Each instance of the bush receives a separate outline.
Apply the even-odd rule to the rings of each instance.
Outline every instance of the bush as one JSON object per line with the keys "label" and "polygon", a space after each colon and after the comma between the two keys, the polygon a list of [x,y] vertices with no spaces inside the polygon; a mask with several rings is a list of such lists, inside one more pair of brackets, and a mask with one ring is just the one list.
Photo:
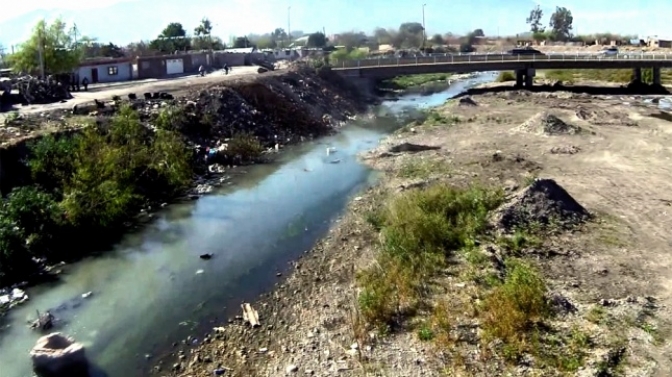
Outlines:
{"label": "bush", "polygon": [[47,136],[31,145],[28,163],[35,181],[42,189],[35,187],[25,187],[14,190],[0,208],[0,277],[5,282],[25,277],[35,267],[31,257],[71,257],[75,239],[73,231],[86,234],[88,240],[104,241],[111,232],[135,215],[139,207],[149,200],[172,195],[184,189],[190,182],[192,175],[191,161],[193,154],[176,132],[162,129],[153,132],[142,124],[138,114],[129,107],[123,107],[107,126],[89,126],[77,135],[70,137]]}
{"label": "bush", "polygon": [[237,133],[229,140],[225,154],[229,158],[234,160],[243,162],[246,161],[252,161],[258,158],[263,153],[264,149],[258,139],[254,135],[247,133]]}
{"label": "bush", "polygon": [[512,72],[507,71],[503,71],[501,72],[500,72],[496,79],[497,82],[507,82],[516,81],[516,75]]}

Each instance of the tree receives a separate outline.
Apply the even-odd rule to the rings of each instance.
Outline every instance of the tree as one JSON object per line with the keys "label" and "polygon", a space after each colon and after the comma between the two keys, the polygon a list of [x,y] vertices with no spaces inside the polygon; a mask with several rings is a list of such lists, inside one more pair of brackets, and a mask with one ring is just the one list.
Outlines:
{"label": "tree", "polygon": [[186,30],[184,28],[181,23],[172,22],[168,25],[155,40],[150,42],[150,48],[156,50],[166,53],[172,53],[179,50],[188,50],[191,46],[190,40],[187,36]]}
{"label": "tree", "polygon": [[446,43],[441,35],[442,34],[435,34],[435,35],[431,37],[430,42],[434,45],[443,45]]}
{"label": "tree", "polygon": [[288,35],[284,29],[280,28],[276,28],[271,34],[270,32],[271,46],[269,47],[273,48],[278,46],[282,46],[287,47],[289,44],[289,40]]}
{"label": "tree", "polygon": [[60,18],[49,25],[43,20],[39,21],[33,30],[32,34],[28,40],[20,46],[19,50],[12,56],[12,64],[15,70],[32,73],[36,73],[40,72],[40,61],[39,56],[42,55],[42,58],[45,74],[52,74],[72,72],[80,63],[82,56],[81,52],[74,43],[74,34]]}
{"label": "tree", "polygon": [[249,38],[259,49],[269,49],[276,48],[278,45],[271,35],[267,35],[259,36],[253,39]]}
{"label": "tree", "polygon": [[257,47],[252,43],[251,43],[249,39],[245,36],[246,37],[237,37],[234,42],[233,48],[240,48]]}
{"label": "tree", "polygon": [[399,28],[395,39],[393,43],[395,47],[400,48],[406,48],[419,47],[423,45],[424,37],[424,29],[421,23],[415,22],[410,22],[406,23],[402,23]]}
{"label": "tree", "polygon": [[368,38],[364,33],[360,32],[344,32],[334,37],[333,44],[339,46],[343,46],[349,51],[355,48],[363,45],[367,43]]}
{"label": "tree", "polygon": [[152,50],[151,50],[148,42],[142,41],[131,43],[126,47],[127,52],[129,56],[147,56],[152,54]]}
{"label": "tree", "polygon": [[325,47],[327,43],[327,39],[324,33],[320,32],[315,32],[317,33],[313,33],[308,36],[307,45],[308,47],[319,48]]}
{"label": "tree", "polygon": [[382,44],[393,44],[397,33],[396,32],[395,30],[389,30],[382,28],[375,28],[374,31],[373,35],[379,45]]}
{"label": "tree", "polygon": [[213,25],[212,27],[211,21],[207,18],[203,18],[200,23],[199,26],[194,29],[194,34],[198,37],[210,37]]}
{"label": "tree", "polygon": [[527,19],[526,18],[526,23],[530,25],[530,29],[533,34],[539,33],[544,31],[544,27],[540,25],[542,25],[541,20],[543,16],[543,12],[538,4],[536,7],[531,10],[529,15]]}
{"label": "tree", "polygon": [[551,15],[549,25],[551,29],[553,35],[556,40],[565,41],[571,39],[571,33],[573,21],[573,17],[571,11],[564,7],[556,7],[556,11]]}
{"label": "tree", "polygon": [[213,39],[211,32],[213,27],[211,21],[207,18],[204,17],[201,21],[199,25],[194,30],[195,37],[191,43],[192,48],[198,50],[203,50],[210,49],[219,50],[223,49],[224,45],[220,38]]}
{"label": "tree", "polygon": [[99,56],[106,57],[118,58],[126,56],[122,48],[110,42],[110,43],[100,46],[100,49]]}
{"label": "tree", "polygon": [[210,49],[215,50],[222,50],[226,49],[226,45],[223,42],[219,37],[212,37],[206,38],[197,37],[192,39],[191,44],[192,49],[197,50],[206,50]]}
{"label": "tree", "polygon": [[471,34],[472,36],[477,37],[484,37],[485,35],[483,30],[479,28],[477,29],[475,29]]}

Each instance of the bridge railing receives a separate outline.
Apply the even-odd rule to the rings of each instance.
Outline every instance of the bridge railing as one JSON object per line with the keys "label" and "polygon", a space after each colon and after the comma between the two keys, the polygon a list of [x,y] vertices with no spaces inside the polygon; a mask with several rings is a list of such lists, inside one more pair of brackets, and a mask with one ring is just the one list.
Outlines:
{"label": "bridge railing", "polygon": [[665,60],[672,61],[672,54],[632,54],[624,53],[619,55],[587,54],[555,54],[533,55],[492,54],[470,55],[456,55],[434,56],[391,58],[379,58],[345,61],[334,64],[334,68],[340,68],[344,69],[351,68],[361,68],[381,66],[417,65],[438,64],[454,64],[477,63],[492,62],[490,63],[519,61],[523,62],[546,61],[612,61],[616,60],[629,61],[658,61]]}

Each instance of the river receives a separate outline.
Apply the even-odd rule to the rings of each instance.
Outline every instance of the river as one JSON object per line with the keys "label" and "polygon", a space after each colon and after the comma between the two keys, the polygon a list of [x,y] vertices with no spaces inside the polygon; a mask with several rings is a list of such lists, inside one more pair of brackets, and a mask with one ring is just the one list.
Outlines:
{"label": "river", "polygon": [[[353,122],[336,135],[286,149],[274,163],[250,167],[245,174],[235,177],[234,183],[194,202],[172,205],[155,214],[155,220],[137,232],[127,235],[112,250],[64,267],[58,282],[38,286],[27,290],[32,300],[10,312],[0,335],[0,377],[27,377],[32,375],[28,353],[40,334],[27,328],[26,321],[35,318],[36,311],[49,309],[63,323],[57,328],[84,344],[96,370],[95,375],[114,377],[144,376],[155,362],[155,358],[170,349],[172,343],[184,340],[189,335],[203,334],[238,313],[241,301],[255,299],[278,282],[277,273],[287,270],[289,260],[294,260],[323,236],[354,194],[375,180],[375,175],[357,161],[356,154],[374,147],[380,139],[405,123],[413,109],[440,105],[469,86],[493,80],[494,75],[486,73],[469,80],[455,83],[447,90],[427,96],[410,95],[384,103],[372,111],[377,116]],[[214,253],[212,260],[201,260],[199,254]],[[336,153],[327,156],[326,147],[335,147]],[[89,298],[81,298],[86,292],[93,292]]]}

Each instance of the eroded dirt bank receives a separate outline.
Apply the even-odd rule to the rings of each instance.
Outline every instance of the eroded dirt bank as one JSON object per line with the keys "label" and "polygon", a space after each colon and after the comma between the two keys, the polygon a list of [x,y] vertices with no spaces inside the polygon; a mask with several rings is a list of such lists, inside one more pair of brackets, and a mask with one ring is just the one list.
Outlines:
{"label": "eroded dirt bank", "polygon": [[667,376],[672,368],[672,349],[669,343],[671,291],[669,248],[671,169],[669,162],[672,123],[656,109],[623,105],[622,99],[563,93],[533,93],[515,91],[458,99],[431,113],[426,122],[407,126],[362,159],[384,173],[378,186],[353,199],[346,214],[328,236],[294,265],[294,272],[252,307],[258,309],[261,327],[250,328],[239,318],[213,324],[214,330],[195,348],[177,344],[173,360],[156,366],[156,375],[195,376],[280,376],[284,375],[345,376],[566,376]]}

